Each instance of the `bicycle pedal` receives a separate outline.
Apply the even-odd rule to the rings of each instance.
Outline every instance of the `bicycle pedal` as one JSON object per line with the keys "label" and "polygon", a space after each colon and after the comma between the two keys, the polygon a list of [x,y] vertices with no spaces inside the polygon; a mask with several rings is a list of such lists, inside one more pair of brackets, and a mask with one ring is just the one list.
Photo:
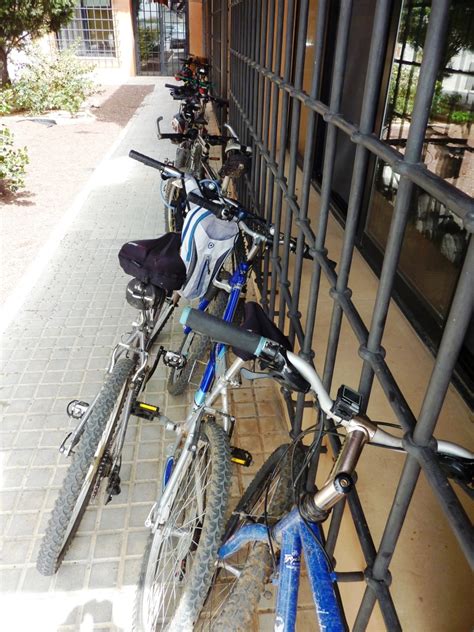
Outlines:
{"label": "bicycle pedal", "polygon": [[241,465],[245,467],[249,467],[253,460],[251,453],[246,450],[233,446],[231,446],[231,461],[237,464]]}
{"label": "bicycle pedal", "polygon": [[89,403],[82,401],[77,400],[73,400],[68,403],[66,410],[69,417],[76,420],[81,419],[89,407]]}
{"label": "bicycle pedal", "polygon": [[166,351],[163,357],[163,363],[167,366],[173,368],[178,368],[180,369],[184,367],[186,363],[186,357],[176,352],[170,351]]}
{"label": "bicycle pedal", "polygon": [[151,421],[160,416],[160,411],[159,407],[154,405],[143,402],[136,401],[132,408],[131,414],[138,417]]}

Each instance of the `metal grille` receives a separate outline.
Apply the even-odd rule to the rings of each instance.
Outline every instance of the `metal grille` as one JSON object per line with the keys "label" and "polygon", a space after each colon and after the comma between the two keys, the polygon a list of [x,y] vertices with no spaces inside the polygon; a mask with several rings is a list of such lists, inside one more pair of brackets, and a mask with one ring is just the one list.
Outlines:
{"label": "metal grille", "polygon": [[188,7],[187,2],[169,2],[170,8],[153,0],[135,0],[135,7],[137,64],[138,75],[158,75],[171,76],[178,72],[182,65],[180,59],[188,55]]}
{"label": "metal grille", "polygon": [[[377,600],[388,630],[402,629],[389,590],[390,579],[388,569],[421,469],[426,476],[470,564],[473,560],[471,523],[429,446],[472,314],[474,279],[474,247],[472,238],[466,240],[464,258],[430,380],[418,416],[411,409],[389,368],[389,361],[381,345],[414,190],[418,188],[449,209],[468,236],[474,231],[474,207],[472,198],[426,168],[423,159],[428,118],[435,91],[449,24],[450,0],[432,2],[423,44],[423,58],[419,61],[416,94],[410,112],[410,124],[401,151],[378,134],[376,117],[380,95],[384,85],[384,62],[389,43],[390,23],[401,4],[385,0],[376,1],[360,117],[356,125],[340,113],[348,57],[351,16],[358,6],[350,0],[318,1],[316,26],[308,30],[309,12],[317,3],[276,0],[206,0],[214,83],[225,90],[227,66],[229,70],[230,123],[237,129],[242,141],[253,145],[254,157],[251,177],[239,192],[244,203],[251,204],[288,236],[297,228],[298,244],[293,270],[290,274],[289,241],[275,247],[263,263],[260,279],[263,305],[301,350],[301,355],[310,361],[314,356],[312,345],[322,279],[330,284],[333,304],[323,375],[324,387],[331,389],[343,322],[347,322],[358,340],[362,367],[359,384],[366,411],[376,377],[406,436],[408,454],[380,545],[377,551],[356,491],[347,499],[366,564],[366,589],[353,629],[365,630]],[[398,178],[376,298],[368,328],[355,305],[348,283],[366,187],[369,165],[378,158]],[[336,267],[328,257],[326,238],[330,213],[338,140],[342,138],[351,141],[354,153],[342,248]],[[320,190],[320,206],[317,220],[310,219],[309,206],[316,150],[313,141],[317,134],[323,139]],[[339,532],[344,507],[341,502],[335,509],[327,533],[327,551],[332,557]],[[301,288],[304,244],[309,245],[314,261],[309,287]],[[324,46],[329,14],[337,7],[337,15],[331,41],[332,59],[328,59]],[[304,395],[294,402],[293,435],[299,434],[305,403]],[[304,115],[306,135],[303,154],[299,155],[299,130]],[[226,46],[222,29],[230,12],[230,44]],[[314,59],[305,60],[307,41],[314,41]],[[306,314],[300,314],[302,290],[309,298]],[[339,437],[329,436],[334,453],[340,450]],[[310,72],[309,88],[303,91],[303,79]],[[302,179],[297,183],[297,162],[302,166]],[[324,84],[329,98],[322,98]],[[419,7],[427,3],[411,2]]]}
{"label": "metal grille", "polygon": [[63,50],[72,46],[77,46],[77,55],[88,57],[99,58],[100,66],[115,65],[115,60],[118,56],[118,48],[111,0],[78,0],[73,19],[65,27],[61,28],[57,35],[58,49]]}

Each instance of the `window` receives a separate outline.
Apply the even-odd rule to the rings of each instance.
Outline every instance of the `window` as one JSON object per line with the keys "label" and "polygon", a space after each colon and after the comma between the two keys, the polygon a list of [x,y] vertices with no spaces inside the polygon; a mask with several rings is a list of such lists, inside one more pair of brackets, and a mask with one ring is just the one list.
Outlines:
{"label": "window", "polygon": [[67,26],[61,29],[57,35],[58,47],[62,50],[74,45],[78,46],[77,54],[81,56],[96,57],[116,57],[116,43],[111,0],[78,0],[73,19]]}

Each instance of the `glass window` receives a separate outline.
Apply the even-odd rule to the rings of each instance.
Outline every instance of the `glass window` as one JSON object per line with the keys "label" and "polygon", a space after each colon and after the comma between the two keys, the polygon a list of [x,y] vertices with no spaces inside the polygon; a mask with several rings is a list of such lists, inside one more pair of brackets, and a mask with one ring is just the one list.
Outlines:
{"label": "glass window", "polygon": [[[424,142],[422,159],[430,170],[470,195],[474,194],[474,90],[474,4],[465,0],[453,0],[450,11],[448,40],[440,67]],[[399,269],[404,280],[432,309],[439,321],[443,322],[448,311],[466,249],[468,236],[454,213],[422,190],[414,187]],[[431,6],[431,2],[416,0],[406,0],[403,4],[391,75],[382,133],[382,137],[399,151],[404,153],[410,125]],[[385,247],[397,193],[399,178],[388,165],[377,161],[366,231],[382,252]]]}
{"label": "glass window", "polygon": [[74,16],[70,23],[59,31],[57,35],[58,46],[61,50],[73,46],[78,46],[77,54],[81,56],[100,57],[116,57],[116,49],[115,35],[111,0],[79,0],[75,9]]}

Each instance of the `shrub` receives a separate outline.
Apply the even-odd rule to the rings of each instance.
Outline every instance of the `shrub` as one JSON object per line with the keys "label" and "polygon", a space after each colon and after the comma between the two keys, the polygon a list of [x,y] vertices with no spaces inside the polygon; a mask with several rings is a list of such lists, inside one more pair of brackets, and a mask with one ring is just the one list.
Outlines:
{"label": "shrub", "polygon": [[28,111],[34,114],[40,114],[46,111],[59,109],[66,110],[72,114],[76,114],[85,99],[96,91],[95,85],[90,76],[93,69],[91,65],[76,57],[74,48],[50,54],[45,53],[36,48],[31,47],[28,52],[28,61],[22,67],[19,78],[14,84],[13,88],[15,109]]}
{"label": "shrub", "polygon": [[14,108],[14,92],[12,88],[6,87],[4,88],[0,87],[0,116],[10,114]]}
{"label": "shrub", "polygon": [[8,191],[15,192],[24,186],[24,176],[26,172],[26,166],[29,161],[26,147],[15,149],[14,145],[12,132],[4,125],[0,125],[0,194],[6,194]]}

